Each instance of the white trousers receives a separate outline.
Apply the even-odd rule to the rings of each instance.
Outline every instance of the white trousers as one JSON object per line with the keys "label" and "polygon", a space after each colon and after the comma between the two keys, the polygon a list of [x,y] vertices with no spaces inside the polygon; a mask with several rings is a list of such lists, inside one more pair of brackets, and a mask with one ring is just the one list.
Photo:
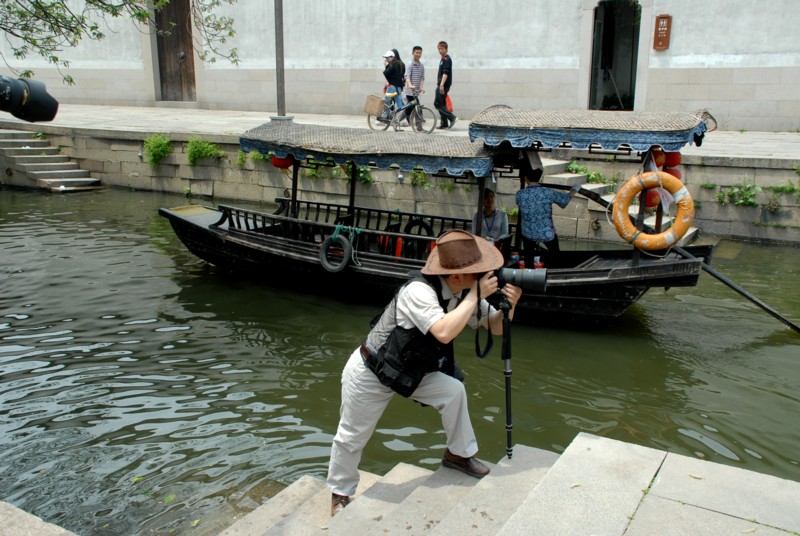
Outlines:
{"label": "white trousers", "polygon": [[[327,482],[333,493],[350,497],[355,493],[359,480],[358,468],[364,447],[373,433],[378,421],[394,394],[391,389],[381,384],[376,375],[366,367],[359,349],[356,349],[350,357],[342,373],[342,399],[339,424],[333,443]],[[442,422],[447,438],[447,447],[451,453],[464,457],[472,457],[478,452],[477,441],[469,417],[465,388],[461,382],[441,372],[435,372],[426,375],[410,398],[437,409],[442,417]]]}

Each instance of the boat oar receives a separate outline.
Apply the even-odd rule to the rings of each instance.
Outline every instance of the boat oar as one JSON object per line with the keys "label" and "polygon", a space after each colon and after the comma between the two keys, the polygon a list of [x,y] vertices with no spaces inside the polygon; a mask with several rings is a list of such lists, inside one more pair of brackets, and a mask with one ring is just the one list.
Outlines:
{"label": "boat oar", "polygon": [[[702,269],[730,288],[738,293],[795,331],[800,333],[800,326],[794,323],[771,307],[714,269],[705,262],[701,262]],[[578,192],[588,198],[607,208],[611,203],[596,193],[585,190],[581,188]],[[698,259],[695,256],[678,246],[671,246],[675,252],[688,259]],[[571,186],[559,185],[545,185],[541,185],[556,189],[569,189]]]}
{"label": "boat oar", "polygon": [[[714,269],[704,262],[701,265],[704,271],[705,271],[720,281],[749,300],[772,316],[785,324],[796,332],[800,332],[800,327],[779,313],[774,309]],[[696,257],[679,246],[673,246],[672,249],[679,254],[688,259],[696,259]]]}

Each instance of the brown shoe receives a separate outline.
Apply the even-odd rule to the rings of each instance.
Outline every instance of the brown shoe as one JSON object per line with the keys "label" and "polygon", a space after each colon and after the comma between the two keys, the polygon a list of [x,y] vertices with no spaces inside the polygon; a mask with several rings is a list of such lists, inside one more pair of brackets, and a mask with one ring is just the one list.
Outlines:
{"label": "brown shoe", "polygon": [[331,517],[335,516],[338,513],[342,510],[348,505],[350,501],[350,497],[336,494],[337,493],[332,493],[331,508]]}
{"label": "brown shoe", "polygon": [[466,458],[452,454],[447,448],[442,461],[442,465],[445,467],[458,470],[476,478],[482,478],[491,472],[489,468],[474,457]]}

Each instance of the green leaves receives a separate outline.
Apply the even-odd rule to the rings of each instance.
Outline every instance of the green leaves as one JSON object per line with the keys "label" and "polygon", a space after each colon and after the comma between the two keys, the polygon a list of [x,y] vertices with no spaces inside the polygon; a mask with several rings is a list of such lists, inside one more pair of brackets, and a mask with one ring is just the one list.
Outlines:
{"label": "green leaves", "polygon": [[213,158],[217,160],[220,160],[226,156],[226,153],[215,143],[194,136],[189,139],[186,147],[188,164],[193,167],[201,158]]}
{"label": "green leaves", "polygon": [[154,168],[158,166],[162,159],[170,155],[173,151],[173,146],[171,140],[165,134],[156,134],[149,137],[144,140],[144,155],[149,164]]}
{"label": "green leaves", "polygon": [[[11,47],[11,54],[18,60],[27,58],[29,54],[38,55],[57,68],[68,85],[74,84],[74,79],[61,71],[69,68],[69,62],[59,56],[66,49],[78,46],[81,40],[87,39],[99,41],[107,37],[100,29],[100,20],[128,16],[134,23],[157,33],[167,29],[156,28],[155,15],[169,4],[169,0],[157,0],[153,2],[137,0],[86,0],[78,6],[70,0],[52,0],[31,2],[1,2],[0,7],[0,32],[4,33]],[[235,35],[234,18],[214,15],[214,10],[225,4],[235,4],[235,0],[190,0],[190,16],[196,36],[195,44],[198,54],[203,61],[215,62],[217,57],[225,58],[235,64],[239,62],[237,49],[223,50],[227,40]],[[20,76],[30,78],[34,73],[28,69],[16,73]]]}

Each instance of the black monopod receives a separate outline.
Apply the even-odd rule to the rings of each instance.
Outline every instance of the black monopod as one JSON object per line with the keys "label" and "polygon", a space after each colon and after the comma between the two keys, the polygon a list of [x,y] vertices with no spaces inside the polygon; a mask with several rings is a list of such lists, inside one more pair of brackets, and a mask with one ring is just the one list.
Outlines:
{"label": "black monopod", "polygon": [[511,376],[512,372],[511,365],[511,337],[510,320],[509,315],[511,308],[510,304],[505,296],[502,296],[498,306],[503,315],[503,341],[501,351],[501,357],[504,363],[505,389],[506,416],[507,455],[510,460],[513,454],[512,431],[511,387]]}
{"label": "black monopod", "polygon": [[[511,322],[510,315],[511,307],[506,296],[501,294],[496,307],[503,313],[503,342],[501,350],[501,357],[504,363],[506,414],[507,455],[510,460],[513,454],[512,431],[511,378],[512,373],[511,364]],[[546,269],[527,270],[507,269],[501,269],[496,272],[500,287],[510,283],[525,290],[534,290],[543,293],[546,289]]]}

